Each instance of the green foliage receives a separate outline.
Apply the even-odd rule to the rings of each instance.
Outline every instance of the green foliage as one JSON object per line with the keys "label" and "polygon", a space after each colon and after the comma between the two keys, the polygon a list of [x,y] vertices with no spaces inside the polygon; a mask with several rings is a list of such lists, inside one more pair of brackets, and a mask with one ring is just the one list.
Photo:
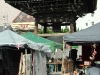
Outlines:
{"label": "green foliage", "polygon": [[63,33],[63,29],[61,29],[61,33]]}
{"label": "green foliage", "polygon": [[41,31],[40,29],[38,33],[40,34],[43,34],[44,33],[42,28]]}
{"label": "green foliage", "polygon": [[[53,33],[53,31],[48,28],[46,29],[47,31],[45,32],[49,33]],[[40,34],[44,34],[44,30],[43,32],[44,29],[41,29],[41,31],[40,29],[38,33]]]}
{"label": "green foliage", "polygon": [[65,29],[61,29],[61,32],[64,33],[70,32],[69,28],[67,26]]}
{"label": "green foliage", "polygon": [[53,33],[53,31],[48,28],[47,29],[47,33]]}
{"label": "green foliage", "polygon": [[[61,33],[69,33],[70,31],[71,30],[67,27],[63,29],[61,29]],[[49,28],[48,27],[46,32],[49,33],[56,33],[54,32]],[[39,33],[40,34],[44,34],[44,32],[43,29],[39,30],[38,34]],[[79,27],[78,29],[77,27],[76,31],[80,31]],[[82,29],[81,28],[81,30],[82,30]]]}

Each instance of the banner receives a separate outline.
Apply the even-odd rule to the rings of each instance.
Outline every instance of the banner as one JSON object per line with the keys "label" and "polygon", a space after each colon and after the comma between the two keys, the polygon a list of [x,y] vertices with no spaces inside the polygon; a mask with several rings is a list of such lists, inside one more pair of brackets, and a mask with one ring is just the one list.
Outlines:
{"label": "banner", "polygon": [[13,29],[22,30],[34,30],[35,24],[35,22],[20,22],[18,23],[12,23],[12,25],[11,25]]}

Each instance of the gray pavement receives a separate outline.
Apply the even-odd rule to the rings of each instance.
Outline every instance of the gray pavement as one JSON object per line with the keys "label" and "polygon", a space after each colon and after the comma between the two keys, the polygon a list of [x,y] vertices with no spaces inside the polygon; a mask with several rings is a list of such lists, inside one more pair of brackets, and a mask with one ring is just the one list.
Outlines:
{"label": "gray pavement", "polygon": [[61,75],[61,72],[52,72],[54,73],[50,73],[47,75]]}

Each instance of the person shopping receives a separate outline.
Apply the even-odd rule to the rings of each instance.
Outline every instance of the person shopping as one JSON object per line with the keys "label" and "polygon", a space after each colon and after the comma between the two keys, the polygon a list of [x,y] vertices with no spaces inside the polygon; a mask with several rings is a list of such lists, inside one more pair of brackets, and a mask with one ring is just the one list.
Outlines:
{"label": "person shopping", "polygon": [[93,62],[92,61],[90,68],[87,69],[87,75],[100,75],[100,69],[95,66],[97,65]]}

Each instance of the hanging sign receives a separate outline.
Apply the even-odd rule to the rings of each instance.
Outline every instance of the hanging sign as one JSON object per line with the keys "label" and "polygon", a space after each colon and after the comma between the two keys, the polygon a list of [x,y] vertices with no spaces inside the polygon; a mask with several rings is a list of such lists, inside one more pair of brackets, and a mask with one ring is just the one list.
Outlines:
{"label": "hanging sign", "polygon": [[12,23],[12,25],[11,25],[13,29],[22,30],[34,30],[35,24],[35,22],[19,22],[17,23]]}

